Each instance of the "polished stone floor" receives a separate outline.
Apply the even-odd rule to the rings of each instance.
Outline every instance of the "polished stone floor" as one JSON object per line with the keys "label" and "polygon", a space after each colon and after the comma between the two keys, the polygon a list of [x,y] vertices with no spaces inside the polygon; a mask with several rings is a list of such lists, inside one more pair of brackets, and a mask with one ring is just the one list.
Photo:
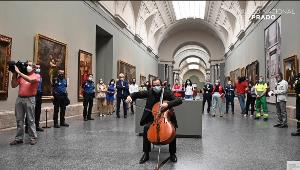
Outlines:
{"label": "polished stone floor", "polygon": [[[134,133],[134,116],[130,115],[127,119],[117,119],[113,116],[105,117],[97,117],[92,121],[85,122],[79,117],[68,119],[70,127],[57,129],[51,128],[39,134],[38,144],[31,146],[26,138],[26,143],[18,146],[10,146],[8,143],[14,138],[15,130],[5,131],[0,132],[0,170],[12,169],[19,170],[47,169],[51,170],[66,169],[72,170],[76,169],[115,170],[119,169],[130,170],[146,170],[154,169],[157,159],[158,148],[156,146],[150,156],[150,161],[140,166],[138,162],[142,154],[142,137],[138,136]],[[246,169],[265,170],[286,169],[286,165],[287,161],[300,161],[300,137],[291,137],[290,134],[295,128],[295,122],[291,121],[289,129],[280,129],[272,127],[275,122],[275,115],[267,122],[260,120],[256,121],[250,118],[244,118],[240,114],[228,115],[222,118],[218,117],[213,118],[204,113],[203,118],[203,139],[179,138],[177,141],[177,151],[178,163],[167,162],[161,169],[170,170],[197,170],[201,169],[206,170],[242,170]],[[163,145],[162,149],[161,159],[165,159],[168,155],[168,147]]]}

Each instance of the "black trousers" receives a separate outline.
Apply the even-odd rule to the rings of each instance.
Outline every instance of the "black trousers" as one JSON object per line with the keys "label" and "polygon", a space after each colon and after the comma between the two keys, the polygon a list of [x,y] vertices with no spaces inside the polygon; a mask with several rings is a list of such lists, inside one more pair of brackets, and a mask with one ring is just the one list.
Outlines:
{"label": "black trousers", "polygon": [[126,99],[122,97],[117,97],[117,109],[116,113],[119,118],[120,114],[120,108],[121,100],[123,102],[123,106],[124,116],[128,115],[127,114],[127,103],[125,101]]}
{"label": "black trousers", "polygon": [[300,129],[300,98],[297,93],[296,102],[296,119],[298,120],[297,123],[297,129]]}
{"label": "black trousers", "polygon": [[94,94],[86,94],[84,95],[83,104],[83,117],[86,118],[91,118],[92,108],[93,106],[93,102]]}
{"label": "black trousers", "polygon": [[[147,137],[147,133],[150,126],[150,123],[149,125],[145,125],[144,127],[143,140],[143,152],[147,153],[151,152],[151,144]],[[171,143],[169,145],[169,150],[170,154],[175,154],[176,152],[176,136]]]}
{"label": "black trousers", "polygon": [[250,104],[251,106],[251,115],[254,115],[255,107],[255,102],[256,98],[249,96],[247,96],[246,107],[246,114],[248,114],[249,108]]}
{"label": "black trousers", "polygon": [[229,109],[229,104],[231,104],[231,109],[233,114],[234,112],[234,97],[226,97],[226,113],[228,113]]}
{"label": "black trousers", "polygon": [[133,100],[132,104],[131,102],[131,112],[134,113],[133,102],[135,104],[136,102],[136,100]]}
{"label": "black trousers", "polygon": [[202,111],[204,114],[204,108],[206,101],[208,104],[207,112],[210,113],[210,109],[212,100],[212,95],[210,94],[203,94],[203,104]]}
{"label": "black trousers", "polygon": [[[39,126],[40,117],[41,113],[42,97],[42,93],[37,93],[35,97],[36,104],[35,107],[35,120],[36,128],[40,127]],[[29,127],[28,126],[27,116],[26,118],[25,116],[25,128]]]}
{"label": "black trousers", "polygon": [[55,126],[57,123],[58,125],[58,114],[60,110],[60,124],[64,124],[65,122],[65,116],[66,104],[65,104],[67,97],[66,95],[56,95],[55,94],[53,103],[54,105],[54,111],[53,118]]}

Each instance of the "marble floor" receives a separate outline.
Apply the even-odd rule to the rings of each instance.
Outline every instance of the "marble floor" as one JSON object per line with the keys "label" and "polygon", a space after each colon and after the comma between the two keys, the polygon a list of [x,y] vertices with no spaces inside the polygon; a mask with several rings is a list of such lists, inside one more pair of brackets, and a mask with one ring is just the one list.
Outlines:
{"label": "marble floor", "polygon": [[[71,127],[57,129],[51,128],[38,134],[38,143],[32,147],[28,142],[27,136],[24,144],[16,146],[10,146],[9,142],[14,138],[15,130],[4,131],[0,132],[0,169],[5,170],[10,169],[14,170],[52,169],[50,170],[67,169],[71,170],[78,169],[113,170],[148,170],[156,168],[158,148],[154,148],[150,155],[150,160],[141,166],[138,162],[142,154],[142,137],[138,136],[134,133],[134,115],[129,115],[127,119],[122,118],[117,120],[114,115],[106,117],[97,117],[92,121],[84,122],[80,116],[69,119],[67,121]],[[178,163],[167,162],[161,169],[170,170],[242,170],[247,169],[264,170],[268,169],[273,170],[279,170],[286,169],[287,161],[300,161],[300,137],[291,137],[290,133],[295,130],[295,121],[289,121],[290,127],[287,129],[274,128],[275,119],[275,115],[272,115],[269,121],[257,120],[250,118],[245,118],[238,114],[233,115],[229,114],[222,118],[218,117],[212,117],[207,114],[203,114],[203,135],[202,139],[181,138],[177,139],[177,151]],[[168,157],[168,146],[163,146],[161,150],[161,160]]]}

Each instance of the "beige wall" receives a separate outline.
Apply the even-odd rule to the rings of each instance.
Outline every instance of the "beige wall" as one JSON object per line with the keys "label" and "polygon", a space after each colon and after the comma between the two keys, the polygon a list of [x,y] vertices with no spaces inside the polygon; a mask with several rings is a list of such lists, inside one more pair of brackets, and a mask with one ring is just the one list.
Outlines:
{"label": "beige wall", "polygon": [[[39,33],[67,44],[68,48],[68,58],[67,62],[68,70],[68,76],[71,82],[68,88],[69,96],[72,104],[77,102],[78,78],[78,52],[80,48],[93,54],[93,73],[95,74],[96,70],[95,57],[96,35],[96,25],[98,25],[108,32],[113,35],[113,64],[111,68],[112,75],[116,78],[117,66],[117,60],[121,59],[131,64],[136,66],[137,83],[141,74],[148,75],[148,74],[157,75],[157,61],[153,54],[149,53],[146,48],[135,41],[132,34],[128,30],[122,29],[117,25],[108,14],[101,10],[97,12],[92,9],[84,1],[31,1],[27,2],[15,1],[0,1],[0,34],[8,36],[12,38],[12,60],[25,60],[33,58],[34,50],[34,36]],[[0,110],[13,110],[15,101],[17,94],[17,89],[13,89],[9,87],[8,99],[4,101],[0,101]],[[42,106],[53,106],[49,103]]]}

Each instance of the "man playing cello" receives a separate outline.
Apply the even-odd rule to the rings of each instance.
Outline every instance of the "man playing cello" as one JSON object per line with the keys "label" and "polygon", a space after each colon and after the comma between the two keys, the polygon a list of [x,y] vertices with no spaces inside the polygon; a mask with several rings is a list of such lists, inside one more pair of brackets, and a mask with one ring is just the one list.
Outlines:
{"label": "man playing cello", "polygon": [[[142,116],[140,123],[141,126],[144,126],[143,143],[143,151],[144,153],[139,163],[142,164],[149,160],[149,153],[151,150],[151,144],[147,137],[147,133],[150,126],[154,120],[154,118],[152,114],[152,108],[156,103],[160,101],[160,99],[162,91],[163,86],[162,88],[161,80],[159,79],[154,79],[152,82],[152,89],[148,91],[142,91],[133,93],[129,96],[127,97],[126,102],[131,102],[136,99],[139,98],[147,98],[147,99],[143,115]],[[171,91],[167,90],[165,90],[163,96],[163,100],[169,101],[164,103],[160,106],[162,110],[167,109],[171,109],[171,108],[179,105],[182,104],[182,100],[174,96]],[[170,160],[173,162],[177,162],[177,158],[175,154],[176,152],[176,136],[169,144]],[[175,114],[173,114],[170,119],[170,120],[176,129],[177,127],[177,123]]]}

